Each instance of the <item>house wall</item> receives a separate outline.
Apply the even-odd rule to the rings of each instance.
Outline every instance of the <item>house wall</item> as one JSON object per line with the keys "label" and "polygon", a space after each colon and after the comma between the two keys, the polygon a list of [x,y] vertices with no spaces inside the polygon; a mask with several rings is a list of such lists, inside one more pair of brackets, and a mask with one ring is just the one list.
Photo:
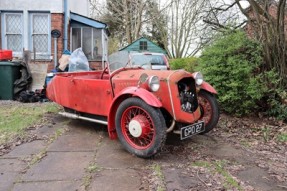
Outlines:
{"label": "house wall", "polygon": [[[40,0],[1,0],[0,7],[0,11],[3,10],[15,11],[19,10],[24,11],[34,10],[41,11],[49,11],[52,13],[63,13],[64,11],[64,0],[50,0],[46,1]],[[80,14],[84,16],[89,16],[89,2],[90,1],[86,0],[87,1],[81,0],[79,4],[79,0],[67,0],[68,2],[68,6],[70,11]]]}
{"label": "house wall", "polygon": [[91,16],[89,14],[89,8],[90,4],[89,1],[85,0],[87,1],[80,0],[82,1],[76,0],[66,0],[70,3],[68,3],[70,11],[87,17]]}
{"label": "house wall", "polygon": [[41,10],[45,11],[49,11],[52,13],[63,13],[63,1],[55,0],[44,1],[40,0],[1,0],[0,6],[0,10],[10,10],[14,11],[19,10],[23,11],[34,10],[41,11]]}
{"label": "house wall", "polygon": [[[47,1],[37,0],[0,0],[0,13],[6,11],[10,12],[11,11],[19,11],[23,12],[23,21],[24,31],[23,35],[24,37],[23,48],[28,51],[30,47],[29,44],[28,36],[27,32],[29,31],[29,11],[35,11],[39,12],[41,11],[50,12],[51,14],[50,18],[51,22],[50,28],[51,30],[56,29],[60,30],[61,36],[57,41],[57,60],[59,60],[62,54],[64,41],[63,42],[64,30],[64,0],[51,0]],[[82,0],[79,4],[79,0],[68,0],[68,10],[75,13],[88,17],[89,15],[89,0]],[[44,63],[48,64],[48,72],[54,69],[54,57],[55,59],[54,50],[54,40],[51,36],[51,55],[50,59],[42,60],[36,60],[35,63],[44,64]],[[100,69],[101,67],[101,62],[91,62],[90,65],[91,68]],[[68,35],[68,48],[69,50],[70,35]],[[1,23],[0,26],[0,44],[2,44],[1,41]],[[68,34],[70,33],[70,27],[69,29]]]}

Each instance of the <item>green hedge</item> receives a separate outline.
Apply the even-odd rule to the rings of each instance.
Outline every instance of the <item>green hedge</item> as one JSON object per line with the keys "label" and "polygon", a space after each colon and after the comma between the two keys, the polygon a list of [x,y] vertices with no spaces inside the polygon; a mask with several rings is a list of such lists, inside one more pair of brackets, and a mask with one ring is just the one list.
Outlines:
{"label": "green hedge", "polygon": [[204,74],[205,80],[213,85],[217,90],[219,94],[219,101],[223,110],[232,114],[243,115],[254,111],[254,109],[258,109],[258,105],[257,102],[262,98],[267,90],[264,83],[262,81],[262,75],[258,73],[260,65],[262,61],[262,51],[261,47],[258,43],[251,40],[246,37],[245,33],[239,31],[235,32],[227,32],[225,35],[217,37],[212,45],[211,45],[204,50],[200,59],[200,66],[199,66]]}
{"label": "green hedge", "polygon": [[254,113],[260,112],[269,116],[274,116],[278,118],[287,121],[287,91],[279,88],[279,78],[275,70],[267,71],[264,70],[262,58],[262,47],[259,43],[248,38],[244,32],[239,30],[235,32],[226,31],[223,35],[216,37],[213,43],[204,49],[200,58],[192,57],[188,58],[174,59],[170,60],[170,65],[172,69],[184,69],[190,72],[201,71],[204,75],[204,80],[214,86],[218,93],[218,99],[222,110],[230,114],[234,114],[239,116]]}
{"label": "green hedge", "polygon": [[195,57],[190,57],[188,58],[183,58],[173,59],[169,60],[169,62],[171,69],[175,70],[182,69],[186,69],[184,70],[191,72],[192,74],[195,70],[195,69],[198,65],[199,59]]}

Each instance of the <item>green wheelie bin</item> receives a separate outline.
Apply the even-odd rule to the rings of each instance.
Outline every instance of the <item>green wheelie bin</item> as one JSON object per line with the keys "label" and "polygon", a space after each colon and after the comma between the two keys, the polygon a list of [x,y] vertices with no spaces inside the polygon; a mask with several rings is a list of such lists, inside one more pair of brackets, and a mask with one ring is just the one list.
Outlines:
{"label": "green wheelie bin", "polygon": [[1,61],[0,64],[0,100],[13,100],[14,98],[14,81],[20,78],[20,66],[21,64],[17,62]]}

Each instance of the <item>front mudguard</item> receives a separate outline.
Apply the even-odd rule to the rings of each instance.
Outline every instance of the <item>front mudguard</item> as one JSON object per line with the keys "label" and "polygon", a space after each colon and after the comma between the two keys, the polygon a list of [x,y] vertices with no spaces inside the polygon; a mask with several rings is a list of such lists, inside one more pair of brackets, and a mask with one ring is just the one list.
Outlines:
{"label": "front mudguard", "polygon": [[204,81],[200,87],[200,90],[204,90],[212,94],[217,94],[217,92],[213,86],[212,86],[208,83]]}
{"label": "front mudguard", "polygon": [[162,107],[162,103],[161,102],[154,94],[143,88],[135,87],[129,87],[124,89],[120,92],[118,94],[114,99],[109,110],[108,121],[108,127],[109,137],[112,139],[116,139],[117,137],[115,125],[115,118],[116,112],[118,108],[122,101],[130,97],[138,97],[144,101],[149,105],[159,108]]}

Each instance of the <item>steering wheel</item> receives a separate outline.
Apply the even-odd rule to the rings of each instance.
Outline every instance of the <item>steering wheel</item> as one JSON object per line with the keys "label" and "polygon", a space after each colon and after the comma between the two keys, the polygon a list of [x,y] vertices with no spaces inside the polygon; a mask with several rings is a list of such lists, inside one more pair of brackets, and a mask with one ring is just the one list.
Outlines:
{"label": "steering wheel", "polygon": [[108,66],[106,66],[101,74],[100,80],[101,79],[103,79],[104,74],[108,74],[108,70],[107,72],[108,68]]}

